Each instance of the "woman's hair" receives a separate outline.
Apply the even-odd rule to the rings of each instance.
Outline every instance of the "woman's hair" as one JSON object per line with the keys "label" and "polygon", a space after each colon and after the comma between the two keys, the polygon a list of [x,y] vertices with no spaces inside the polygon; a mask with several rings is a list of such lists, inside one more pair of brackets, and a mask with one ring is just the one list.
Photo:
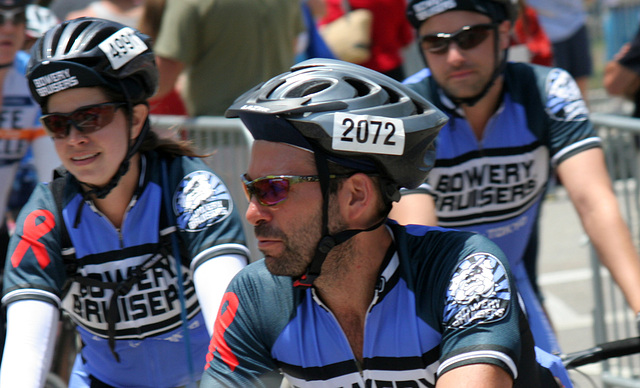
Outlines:
{"label": "woman's hair", "polygon": [[[139,152],[155,151],[173,157],[185,156],[203,158],[210,155],[204,154],[200,154],[195,150],[191,141],[187,140],[178,140],[171,138],[160,137],[151,127],[151,130],[147,131],[139,150]],[[127,102],[127,97],[120,93],[112,89],[101,87],[108,100],[113,101],[122,101]],[[148,105],[147,101],[137,101],[130,104],[124,108],[125,115],[130,126],[131,125],[132,115],[132,109],[134,105],[143,104]],[[147,117],[144,125],[151,125],[149,117]]]}

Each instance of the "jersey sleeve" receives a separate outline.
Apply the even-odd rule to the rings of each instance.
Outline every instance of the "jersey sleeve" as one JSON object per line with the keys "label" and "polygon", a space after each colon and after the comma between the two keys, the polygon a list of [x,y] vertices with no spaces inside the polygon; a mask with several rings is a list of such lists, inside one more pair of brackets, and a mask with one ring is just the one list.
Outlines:
{"label": "jersey sleeve", "polygon": [[538,66],[533,69],[538,75],[538,86],[542,92],[543,104],[546,115],[546,123],[542,127],[547,133],[542,135],[542,138],[547,140],[550,148],[551,164],[554,168],[563,161],[576,154],[591,148],[601,147],[601,140],[597,135],[589,118],[589,112],[586,104],[580,93],[580,89],[575,81],[567,71],[557,68],[547,68]]}
{"label": "jersey sleeve", "polygon": [[515,283],[509,271],[507,261],[500,249],[489,240],[480,235],[474,234],[465,241],[463,250],[453,247],[443,252],[451,252],[444,262],[456,263],[452,270],[447,270],[448,276],[441,276],[436,294],[442,298],[433,305],[442,306],[442,310],[435,313],[441,317],[442,337],[440,365],[438,369],[438,375],[460,366],[481,363],[493,364],[502,368],[515,379],[518,375],[518,368],[522,345],[520,311]]}
{"label": "jersey sleeve", "polygon": [[171,175],[179,178],[172,199],[172,207],[182,239],[186,244],[188,255],[191,259],[191,267],[194,271],[199,265],[208,260],[221,255],[236,254],[250,258],[250,252],[246,245],[242,223],[231,194],[226,184],[199,159],[194,159],[183,157],[173,163]]}
{"label": "jersey sleeve", "polygon": [[285,327],[291,314],[293,289],[290,278],[278,277],[271,275],[264,264],[263,259],[246,267],[233,279],[225,295],[217,317],[207,356],[207,365],[201,381],[201,388],[244,386],[261,387],[270,386],[278,367],[274,362],[271,353],[271,348],[281,330]]}
{"label": "jersey sleeve", "polygon": [[58,212],[51,192],[45,184],[40,183],[36,188],[18,216],[15,233],[11,237],[9,244],[4,274],[2,304],[6,305],[14,301],[24,299],[33,299],[45,301],[59,306],[61,295],[66,277],[65,269],[60,252],[61,248],[58,224]]}

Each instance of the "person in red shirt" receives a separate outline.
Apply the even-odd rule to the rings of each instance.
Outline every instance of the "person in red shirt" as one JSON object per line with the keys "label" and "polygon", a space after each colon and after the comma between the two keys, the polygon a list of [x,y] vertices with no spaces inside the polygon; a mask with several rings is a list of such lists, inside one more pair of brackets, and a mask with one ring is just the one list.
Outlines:
{"label": "person in red shirt", "polygon": [[[371,58],[360,65],[380,72],[400,81],[405,78],[403,67],[402,49],[414,40],[414,33],[405,16],[406,0],[348,0],[352,9],[369,9],[373,14],[371,42]],[[325,0],[327,4],[327,11],[324,17],[319,21],[319,25],[330,23],[344,14],[343,0]]]}

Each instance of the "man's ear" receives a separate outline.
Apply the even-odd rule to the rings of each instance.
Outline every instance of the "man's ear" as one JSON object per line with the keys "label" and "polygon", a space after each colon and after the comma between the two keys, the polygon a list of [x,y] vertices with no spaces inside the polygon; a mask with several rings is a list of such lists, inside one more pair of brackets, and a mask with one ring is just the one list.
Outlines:
{"label": "man's ear", "polygon": [[501,22],[498,27],[499,41],[500,50],[506,49],[510,47],[512,34],[511,36],[512,25],[511,21],[507,20]]}
{"label": "man's ear", "polygon": [[132,118],[132,122],[131,139],[134,139],[138,137],[149,114],[149,109],[148,105],[144,104],[138,104],[133,107]]}
{"label": "man's ear", "polygon": [[357,173],[348,178],[344,181],[340,190],[340,197],[342,201],[341,208],[344,217],[352,222],[357,224],[362,223],[361,227],[365,227],[369,226],[371,217],[377,214],[377,202],[379,197],[376,184],[370,177],[362,173]]}

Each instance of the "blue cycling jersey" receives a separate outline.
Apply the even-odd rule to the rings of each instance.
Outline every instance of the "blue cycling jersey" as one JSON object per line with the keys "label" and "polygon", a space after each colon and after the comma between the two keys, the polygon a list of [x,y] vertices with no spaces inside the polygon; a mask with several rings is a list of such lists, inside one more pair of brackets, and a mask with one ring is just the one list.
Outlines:
{"label": "blue cycling jersey", "polygon": [[[227,187],[201,160],[187,157],[167,158],[155,152],[142,154],[139,186],[128,208],[121,227],[117,228],[89,201],[84,202],[78,182],[70,174],[66,175],[62,214],[73,247],[64,250],[58,210],[51,190],[44,184],[40,184],[19,215],[15,234],[10,241],[9,254],[5,269],[3,305],[24,299],[37,299],[51,303],[65,310],[77,325],[83,344],[80,356],[73,373],[78,376],[89,376],[115,387],[173,387],[185,385],[191,377],[187,360],[190,356],[194,363],[193,369],[199,376],[204,366],[209,336],[195,291],[193,276],[199,265],[222,255],[237,254],[249,257],[239,217]],[[190,345],[185,345],[185,334],[182,328],[179,280],[183,284],[186,315],[188,321]],[[174,259],[170,236],[176,232],[179,236],[182,261]],[[178,227],[169,223],[163,202],[168,195]],[[110,318],[114,321],[115,353],[121,358],[118,363],[109,345]],[[162,162],[166,166],[168,183],[162,176]],[[117,285],[118,294],[113,299],[114,289],[107,285]],[[178,280],[178,263],[183,274]],[[163,182],[167,182],[168,194],[163,188]],[[189,357],[186,352],[187,347],[192,351]]]}
{"label": "blue cycling jersey", "polygon": [[314,290],[292,287],[292,278],[271,275],[262,260],[250,265],[239,273],[230,284],[217,319],[208,357],[209,363],[202,380],[201,388],[265,386],[273,370],[281,371],[293,387],[434,387],[437,376],[457,367],[475,363],[487,363],[499,366],[516,379],[516,387],[552,387],[556,384],[547,380],[550,374],[536,362],[532,338],[518,304],[518,298],[502,252],[487,239],[477,234],[420,226],[402,227],[390,222],[389,227],[395,240],[380,270],[374,296],[366,316],[362,352],[362,362],[358,362],[338,321]]}
{"label": "blue cycling jersey", "polygon": [[[588,149],[601,146],[601,140],[597,137],[589,120],[587,108],[573,79],[564,70],[521,63],[509,63],[504,73],[504,90],[500,106],[487,124],[481,140],[474,134],[461,109],[456,109],[441,91],[427,70],[407,80],[408,86],[431,101],[448,115],[450,120],[442,129],[436,141],[436,163],[425,184],[416,190],[426,192],[434,196],[439,225],[463,230],[479,232],[495,242],[506,253],[527,309],[537,345],[550,352],[560,352],[555,336],[533,290],[525,268],[525,260],[535,260],[535,254],[529,253],[530,244],[537,244],[536,236],[541,205],[553,168],[571,156]],[[408,190],[403,194],[415,192]]]}

